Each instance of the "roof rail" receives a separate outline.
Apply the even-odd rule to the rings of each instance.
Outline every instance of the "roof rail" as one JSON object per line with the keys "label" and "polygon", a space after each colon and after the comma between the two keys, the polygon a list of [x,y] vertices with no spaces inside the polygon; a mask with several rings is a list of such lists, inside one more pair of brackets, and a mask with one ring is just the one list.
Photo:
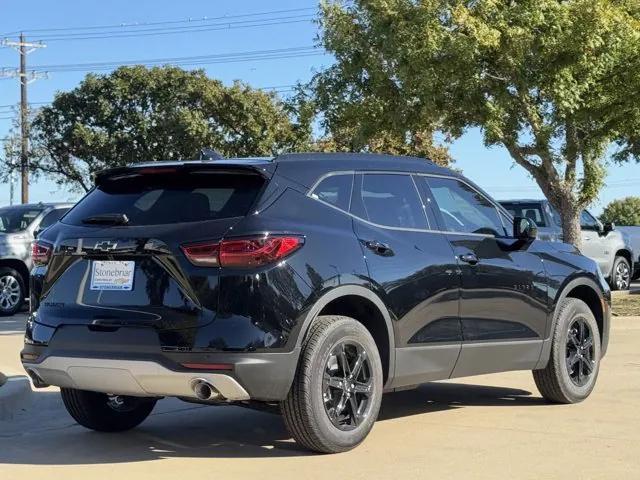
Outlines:
{"label": "roof rail", "polygon": [[222,160],[224,159],[223,155],[218,152],[215,150],[208,148],[203,148],[200,152],[200,156],[199,160],[209,160],[213,161],[218,160]]}

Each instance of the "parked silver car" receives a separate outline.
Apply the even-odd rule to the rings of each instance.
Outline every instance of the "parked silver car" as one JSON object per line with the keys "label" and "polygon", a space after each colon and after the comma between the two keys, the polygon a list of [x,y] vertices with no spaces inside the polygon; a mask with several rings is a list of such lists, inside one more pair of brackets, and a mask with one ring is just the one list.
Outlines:
{"label": "parked silver car", "polygon": [[[602,272],[614,290],[628,290],[632,279],[635,263],[638,259],[638,252],[635,253],[627,235],[617,230],[612,223],[603,224],[585,209],[581,214],[582,245],[581,252],[597,262]],[[554,241],[563,241],[563,237],[560,216],[547,200],[505,200],[499,202],[514,216],[519,216],[531,219],[538,225],[538,239]]]}
{"label": "parked silver car", "polygon": [[28,293],[29,283],[29,272],[32,266],[31,261],[31,243],[39,233],[59,220],[64,213],[71,208],[72,204],[48,204],[40,203],[5,207],[0,208],[0,316],[12,315],[20,310]]}
{"label": "parked silver car", "polygon": [[640,226],[617,226],[616,229],[624,233],[628,238],[630,244],[635,255],[635,263],[634,274],[632,278],[634,280],[640,279]]}

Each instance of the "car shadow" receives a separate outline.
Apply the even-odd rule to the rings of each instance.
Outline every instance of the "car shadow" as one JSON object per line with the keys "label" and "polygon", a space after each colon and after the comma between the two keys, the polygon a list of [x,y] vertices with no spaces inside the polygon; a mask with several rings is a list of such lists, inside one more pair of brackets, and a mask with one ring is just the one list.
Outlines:
{"label": "car shadow", "polygon": [[531,392],[526,390],[502,387],[444,382],[436,382],[422,385],[417,388],[393,393],[384,397],[378,421],[390,420],[415,415],[471,406],[516,406],[539,405],[548,403],[542,398],[532,396]]}
{"label": "car shadow", "polygon": [[[141,462],[164,458],[248,458],[305,456],[314,454],[300,448],[290,437],[280,416],[233,406],[212,407],[187,404],[171,398],[159,402],[154,413],[138,428],[128,432],[111,434],[88,431],[74,423],[63,409],[59,394],[55,391],[34,392],[33,406],[0,428],[0,464],[29,465],[67,465]],[[379,421],[392,421],[399,418],[470,406],[510,406],[537,405],[545,402],[540,398],[532,397],[530,392],[519,389],[450,383],[431,383],[413,390],[384,395]]]}

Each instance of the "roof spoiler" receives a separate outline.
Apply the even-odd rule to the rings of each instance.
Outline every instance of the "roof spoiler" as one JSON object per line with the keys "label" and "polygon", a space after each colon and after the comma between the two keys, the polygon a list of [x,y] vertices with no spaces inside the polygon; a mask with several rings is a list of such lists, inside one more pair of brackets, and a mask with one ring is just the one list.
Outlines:
{"label": "roof spoiler", "polygon": [[202,150],[201,148],[199,160],[207,160],[211,161],[222,160],[224,159],[223,155],[218,152],[215,150],[208,148],[203,148]]}

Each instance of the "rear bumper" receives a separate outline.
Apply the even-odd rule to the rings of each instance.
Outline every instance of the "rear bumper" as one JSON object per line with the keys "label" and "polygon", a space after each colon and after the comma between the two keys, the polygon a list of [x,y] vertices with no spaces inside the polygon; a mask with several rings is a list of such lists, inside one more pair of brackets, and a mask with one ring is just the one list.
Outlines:
{"label": "rear bumper", "polygon": [[163,351],[159,345],[157,335],[151,328],[121,328],[112,332],[95,332],[84,326],[64,326],[57,328],[47,345],[37,345],[25,343],[21,358],[25,371],[42,379],[42,384],[115,394],[138,396],[168,396],[197,398],[192,388],[193,380],[204,379],[220,392],[223,401],[241,401],[245,400],[278,401],[286,398],[295,374],[300,349],[289,352],[256,353],[252,352],[189,352]]}
{"label": "rear bumper", "polygon": [[232,376],[218,373],[178,372],[170,370],[155,362],[146,361],[49,356],[39,364],[23,363],[25,369],[32,378],[36,378],[48,385],[122,395],[141,396],[168,396],[196,398],[191,384],[198,379],[206,380],[228,401],[238,401],[251,399],[248,393]]}

